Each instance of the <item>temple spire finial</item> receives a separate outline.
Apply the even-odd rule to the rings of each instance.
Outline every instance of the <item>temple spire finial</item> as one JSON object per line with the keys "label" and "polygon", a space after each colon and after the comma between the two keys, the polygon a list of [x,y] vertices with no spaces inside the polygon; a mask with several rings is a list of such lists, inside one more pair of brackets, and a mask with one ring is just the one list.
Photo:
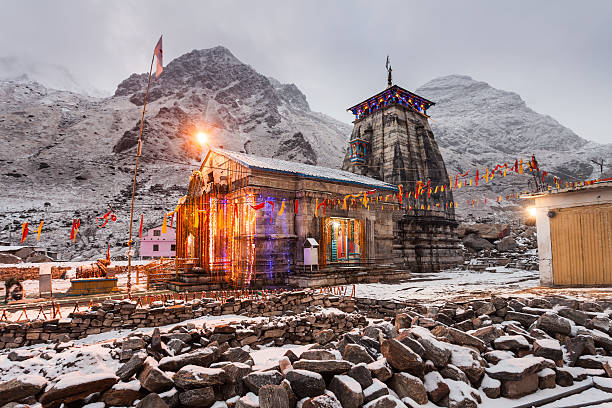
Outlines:
{"label": "temple spire finial", "polygon": [[392,67],[391,67],[389,55],[387,55],[386,64],[386,69],[388,73],[387,81],[388,85],[387,88],[391,87],[392,85]]}

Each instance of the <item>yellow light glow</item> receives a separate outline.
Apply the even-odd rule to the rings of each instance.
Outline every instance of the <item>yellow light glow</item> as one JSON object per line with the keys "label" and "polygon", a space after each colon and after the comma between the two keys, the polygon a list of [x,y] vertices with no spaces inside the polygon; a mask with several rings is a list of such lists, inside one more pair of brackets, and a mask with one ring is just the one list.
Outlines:
{"label": "yellow light glow", "polygon": [[534,207],[528,207],[527,209],[529,216],[533,218],[536,217],[536,208]]}
{"label": "yellow light glow", "polygon": [[205,145],[207,142],[208,136],[207,138],[207,134],[201,131],[196,134],[196,136],[197,140],[200,145]]}

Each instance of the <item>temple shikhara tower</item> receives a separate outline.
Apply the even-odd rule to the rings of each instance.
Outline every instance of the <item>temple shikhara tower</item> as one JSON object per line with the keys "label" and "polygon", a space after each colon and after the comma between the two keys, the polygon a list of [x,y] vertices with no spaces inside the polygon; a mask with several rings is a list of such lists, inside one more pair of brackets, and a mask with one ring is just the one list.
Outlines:
{"label": "temple shikhara tower", "polygon": [[435,103],[398,86],[392,84],[391,69],[387,61],[388,85],[385,90],[348,109],[355,115],[354,127],[349,142],[342,169],[402,187],[403,209],[394,213],[394,230],[393,257],[396,266],[418,272],[436,271],[460,263],[462,259],[459,252],[453,198],[448,175],[439,149],[428,121],[427,109]]}

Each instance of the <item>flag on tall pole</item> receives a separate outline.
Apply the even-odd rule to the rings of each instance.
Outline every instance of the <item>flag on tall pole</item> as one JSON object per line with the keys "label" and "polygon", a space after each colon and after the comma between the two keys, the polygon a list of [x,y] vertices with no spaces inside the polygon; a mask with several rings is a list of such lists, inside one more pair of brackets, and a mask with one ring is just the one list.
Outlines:
{"label": "flag on tall pole", "polygon": [[160,38],[154,50],[154,54],[156,58],[156,68],[155,79],[157,80],[163,71],[163,59],[162,38],[164,36],[160,36]]}
{"label": "flag on tall pole", "polygon": [[144,127],[145,114],[149,91],[151,82],[153,63],[156,58],[157,60],[156,71],[155,75],[156,79],[160,76],[163,71],[163,61],[162,36],[160,36],[152,56],[146,91],[143,102],[142,115],[140,123],[140,130],[138,138],[138,146],[136,154],[133,183],[132,187],[130,216],[129,229],[128,250],[127,254],[128,266],[127,288],[128,296],[131,300],[131,268],[132,246],[133,218],[134,207],[139,157],[141,156],[142,142],[142,138]]}

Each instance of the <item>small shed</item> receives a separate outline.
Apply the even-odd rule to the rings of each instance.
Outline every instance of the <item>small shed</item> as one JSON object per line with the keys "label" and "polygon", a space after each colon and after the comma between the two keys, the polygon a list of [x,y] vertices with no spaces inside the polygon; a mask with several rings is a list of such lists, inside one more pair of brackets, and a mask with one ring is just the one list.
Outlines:
{"label": "small shed", "polygon": [[612,285],[612,179],[588,184],[583,186],[527,195],[522,197],[535,200],[536,223],[538,242],[540,281],[543,286],[605,286]]}

